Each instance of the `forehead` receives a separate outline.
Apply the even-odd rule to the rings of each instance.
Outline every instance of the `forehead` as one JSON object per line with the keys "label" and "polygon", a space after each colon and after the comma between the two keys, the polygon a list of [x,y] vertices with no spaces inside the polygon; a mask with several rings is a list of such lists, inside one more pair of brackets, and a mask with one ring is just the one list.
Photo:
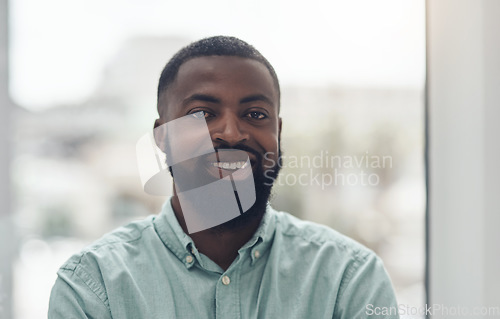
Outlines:
{"label": "forehead", "polygon": [[193,58],[187,61],[181,65],[175,80],[169,87],[165,93],[168,107],[172,107],[172,103],[178,104],[183,99],[193,94],[212,94],[221,95],[222,98],[231,96],[238,97],[247,94],[259,94],[266,95],[277,107],[279,103],[277,90],[272,77],[266,66],[260,62],[252,59],[229,56],[209,56]]}

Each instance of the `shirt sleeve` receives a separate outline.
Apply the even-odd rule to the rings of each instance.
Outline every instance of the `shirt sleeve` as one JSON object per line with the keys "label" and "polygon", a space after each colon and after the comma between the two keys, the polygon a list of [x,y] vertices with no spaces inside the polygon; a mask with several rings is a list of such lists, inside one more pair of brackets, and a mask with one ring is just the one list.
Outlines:
{"label": "shirt sleeve", "polygon": [[391,282],[381,260],[374,254],[370,254],[364,261],[358,260],[354,262],[345,274],[339,289],[339,293],[335,309],[334,318],[350,319],[355,318],[380,319],[395,319],[399,318],[397,302]]}
{"label": "shirt sleeve", "polygon": [[49,305],[48,319],[112,319],[107,303],[107,298],[103,289],[89,276],[80,269],[76,268],[75,270],[61,269],[58,273],[58,277],[52,289]]}

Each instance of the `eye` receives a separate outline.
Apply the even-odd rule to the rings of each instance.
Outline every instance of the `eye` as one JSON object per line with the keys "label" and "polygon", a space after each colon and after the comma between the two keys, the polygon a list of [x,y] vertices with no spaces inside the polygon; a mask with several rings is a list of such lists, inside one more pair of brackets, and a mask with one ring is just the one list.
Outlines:
{"label": "eye", "polygon": [[197,118],[203,118],[207,119],[207,118],[215,116],[214,115],[214,114],[205,110],[194,110],[189,113],[189,114]]}
{"label": "eye", "polygon": [[267,115],[262,112],[256,111],[252,111],[248,113],[247,114],[246,116],[253,119],[260,120],[267,118]]}

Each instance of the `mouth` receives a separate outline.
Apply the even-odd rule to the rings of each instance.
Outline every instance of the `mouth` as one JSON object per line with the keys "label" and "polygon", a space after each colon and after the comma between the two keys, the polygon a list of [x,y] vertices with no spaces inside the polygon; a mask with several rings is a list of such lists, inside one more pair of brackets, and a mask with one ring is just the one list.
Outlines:
{"label": "mouth", "polygon": [[254,163],[249,156],[245,151],[228,149],[226,150],[218,150],[216,154],[212,154],[206,157],[205,162],[207,168],[211,175],[215,176],[218,178],[223,178],[229,175],[233,175],[233,178],[237,177],[240,175],[247,175],[247,173],[242,174],[250,169],[252,172],[252,167]]}
{"label": "mouth", "polygon": [[217,168],[222,169],[229,171],[234,171],[238,169],[243,169],[247,167],[247,161],[226,161],[222,162],[213,162],[209,163],[209,165]]}

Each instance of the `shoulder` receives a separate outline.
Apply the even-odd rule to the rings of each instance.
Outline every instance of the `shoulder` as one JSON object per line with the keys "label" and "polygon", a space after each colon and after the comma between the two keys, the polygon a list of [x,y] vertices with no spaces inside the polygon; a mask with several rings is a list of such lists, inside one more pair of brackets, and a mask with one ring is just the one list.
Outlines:
{"label": "shoulder", "polygon": [[118,228],[106,234],[99,239],[85,247],[79,252],[70,257],[61,267],[59,271],[66,270],[75,271],[77,267],[81,266],[86,267],[93,267],[98,260],[110,260],[126,256],[126,252],[141,244],[149,232],[154,231],[153,222],[156,216],[150,216],[142,220],[132,222],[124,226]]}
{"label": "shoulder", "polygon": [[70,311],[82,306],[91,312],[95,311],[99,313],[98,318],[107,318],[109,314],[109,302],[105,283],[107,275],[114,272],[118,277],[126,267],[121,266],[127,264],[127,259],[131,257],[130,251],[140,251],[140,243],[148,231],[152,229],[154,217],[151,216],[143,220],[134,222],[110,232],[72,256],[60,267],[57,273],[58,277],[52,289],[49,316],[62,317],[61,310]]}
{"label": "shoulder", "polygon": [[[276,230],[274,243],[280,247],[276,248],[280,253],[280,263],[283,259],[285,264],[294,269],[294,275],[298,271],[304,271],[304,276],[312,270],[315,278],[321,278],[321,282],[329,287],[335,287],[338,309],[361,309],[363,305],[368,303],[384,305],[395,305],[395,299],[392,284],[381,259],[370,249],[350,238],[328,227],[312,222],[301,220],[285,212],[275,212]],[[359,317],[360,314],[345,317],[352,318]]]}
{"label": "shoulder", "polygon": [[378,258],[374,252],[365,246],[350,238],[327,226],[319,224],[314,222],[302,220],[286,212],[274,211],[276,223],[276,231],[278,236],[282,236],[289,239],[287,242],[293,245],[296,251],[299,246],[307,247],[307,250],[319,253],[326,253],[333,258],[337,258],[341,257],[344,261],[349,261],[357,263],[361,263],[371,258]]}

